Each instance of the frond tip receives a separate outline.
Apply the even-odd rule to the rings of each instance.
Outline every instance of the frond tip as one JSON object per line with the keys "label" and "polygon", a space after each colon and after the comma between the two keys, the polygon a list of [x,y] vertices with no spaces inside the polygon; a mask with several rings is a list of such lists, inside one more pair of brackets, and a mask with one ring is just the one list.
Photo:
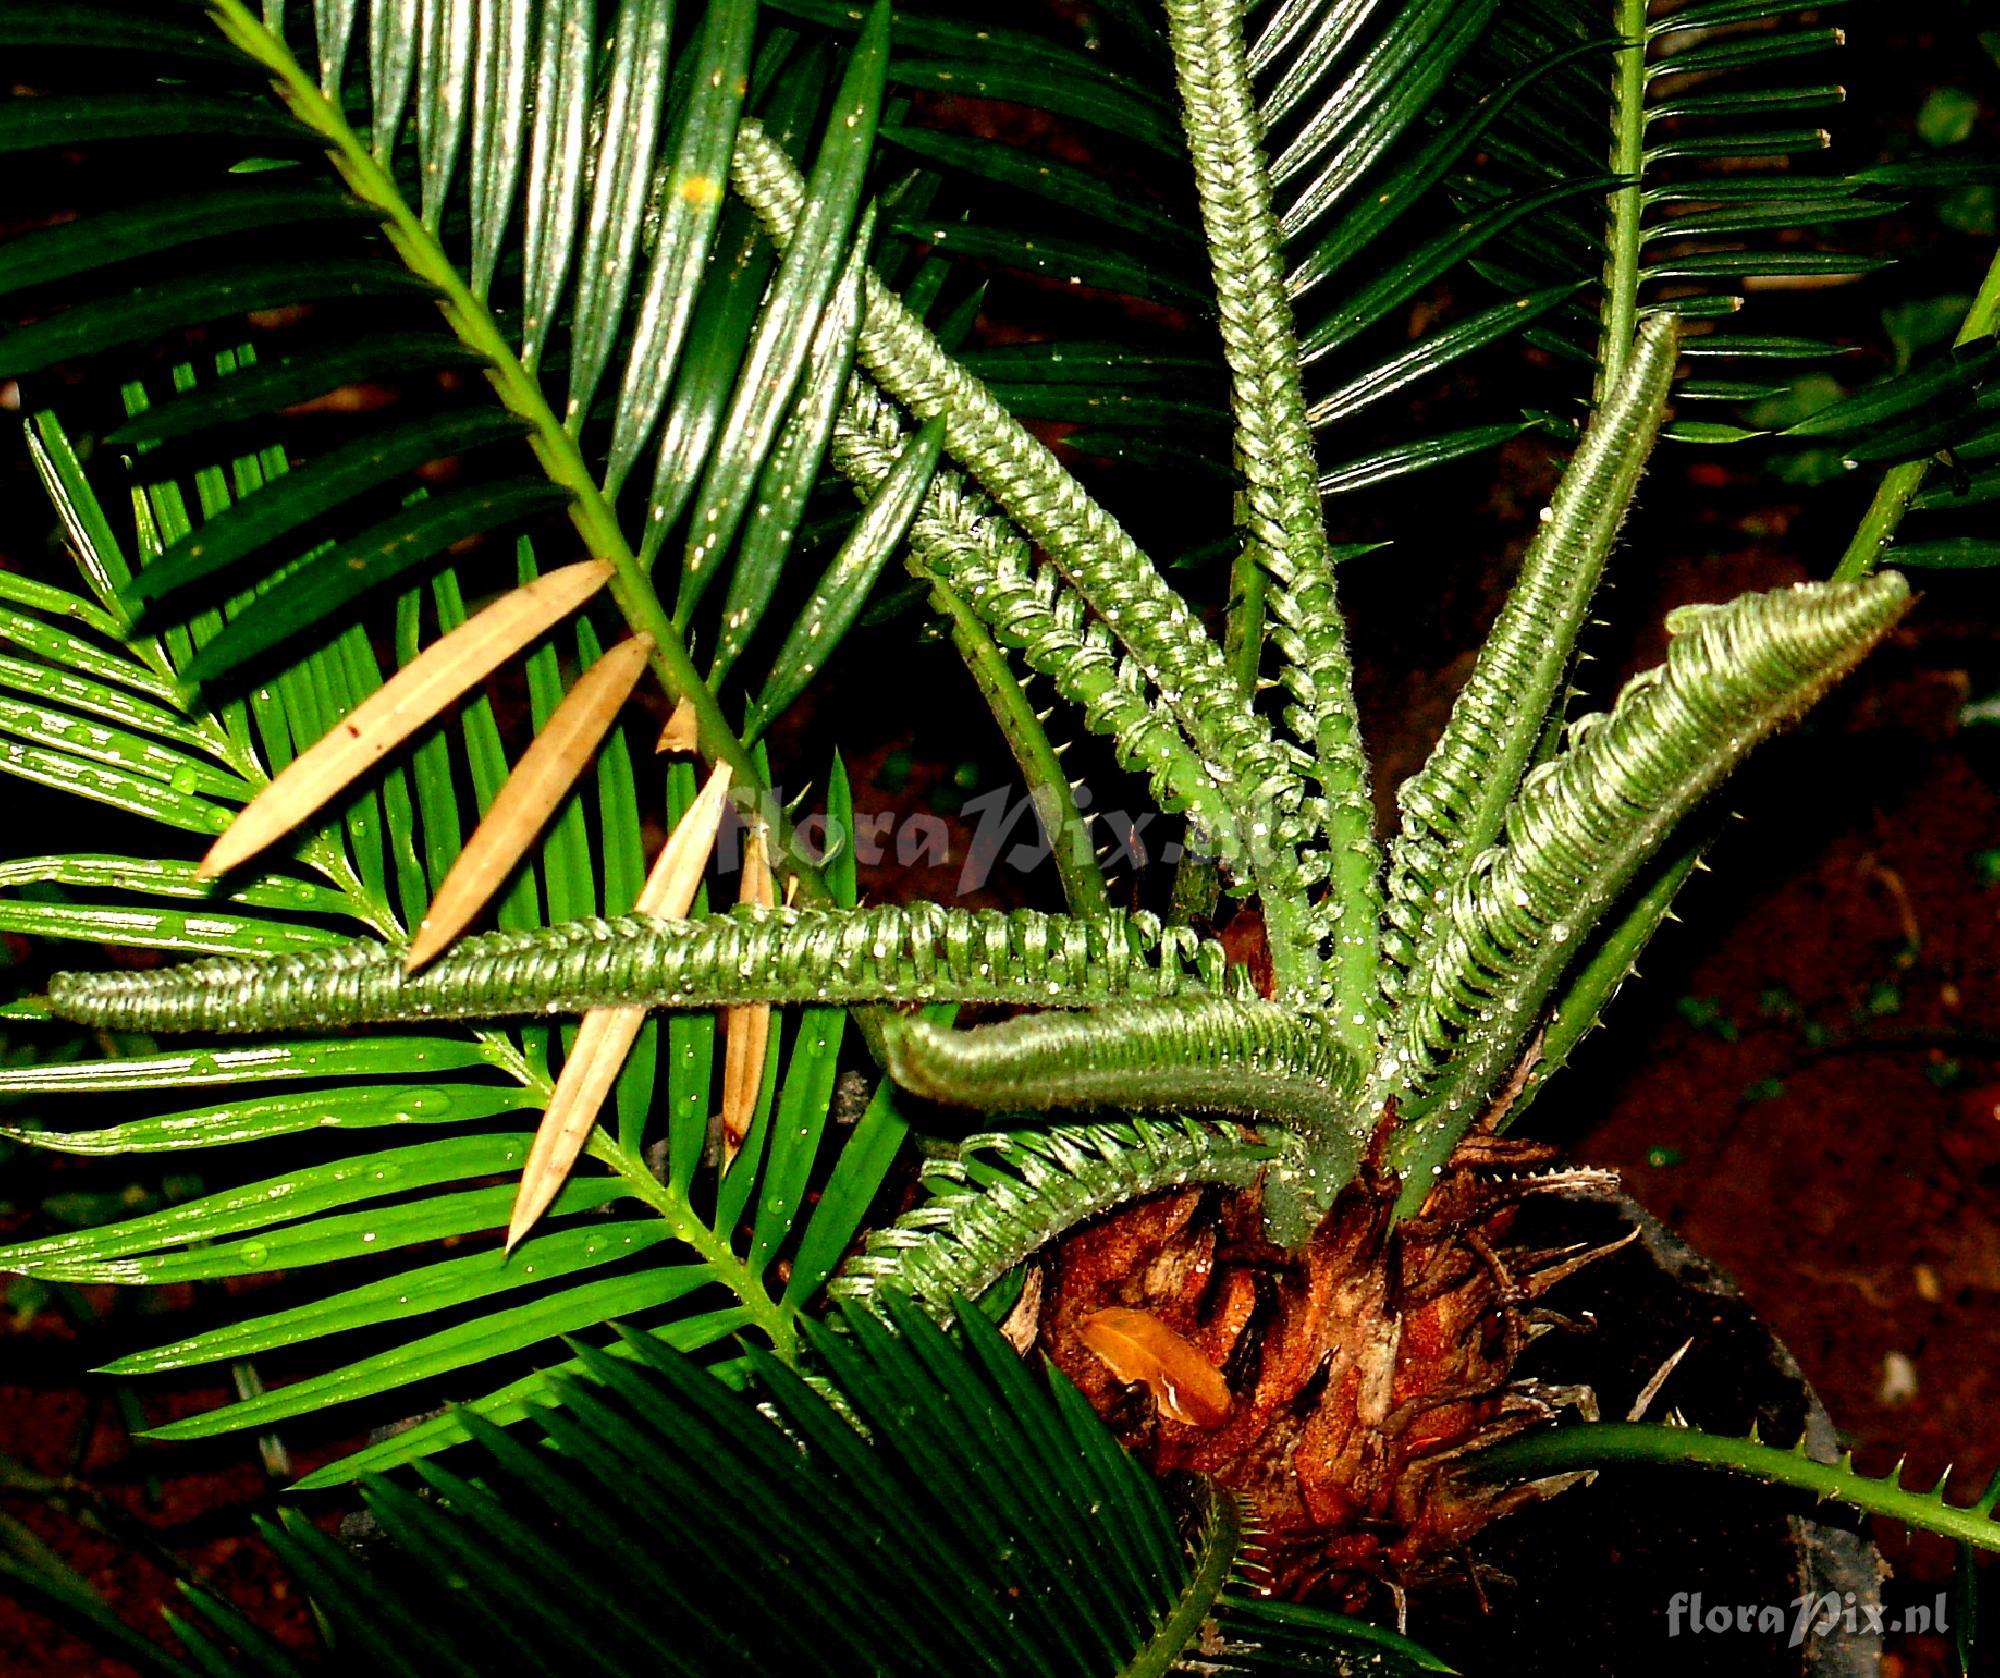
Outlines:
{"label": "frond tip", "polygon": [[1608,714],[1579,721],[1565,751],[1530,775],[1506,815],[1503,841],[1484,856],[1451,898],[1438,959],[1412,979],[1402,1019],[1407,1067],[1413,1082],[1437,1081],[1428,1111],[1398,1139],[1405,1165],[1420,1179],[1442,1158],[1485,1096],[1515,1064],[1543,1005],[1588,932],[1682,819],[1714,789],[1751,747],[1802,713],[1886,634],[1908,607],[1909,587],[1900,574],[1884,573],[1863,582],[1810,585],[1675,611],[1667,621],[1675,637],[1666,662],[1629,682]]}
{"label": "frond tip", "polygon": [[1334,583],[1334,560],[1323,521],[1316,460],[1301,378],[1299,347],[1284,281],[1283,237],[1275,214],[1238,0],[1169,0],[1166,11],[1189,150],[1205,227],[1223,346],[1231,377],[1236,452],[1244,475],[1242,532],[1271,578],[1269,599],[1284,681],[1293,701],[1287,721],[1316,766],[1333,890],[1323,907],[1300,925],[1266,893],[1267,920],[1280,973],[1311,973],[1318,963],[1302,957],[1325,940],[1332,952],[1330,988],[1339,1018],[1373,1015],[1381,895],[1366,763],[1353,702],[1353,675]]}
{"label": "frond tip", "polygon": [[1258,999],[1190,998],[1118,1004],[1078,1012],[1029,1015],[964,1032],[941,1028],[918,1019],[899,1019],[887,1032],[888,1069],[899,1086],[932,1099],[996,1112],[1012,1108],[1105,1107],[1226,1113],[1277,1120],[1318,1139],[1353,1131],[1351,1094],[1357,1081],[1355,1063],[1322,1021]]}
{"label": "frond tip", "polygon": [[[1279,745],[1223,663],[1221,651],[1151,560],[983,383],[954,360],[884,281],[865,272],[857,361],[882,390],[921,420],[944,419],[945,448],[1028,539],[1047,551],[1069,587],[1122,646],[1194,749],[1220,793],[1217,811],[1202,818],[1229,854],[1259,865],[1272,895],[1289,883],[1286,845],[1266,843],[1260,827],[1273,807],[1289,815],[1305,792],[1298,756]],[[781,247],[796,236],[804,185],[781,147],[755,121],[746,121],[739,134],[731,179]],[[966,577],[937,568],[997,630],[1006,628]],[[927,534],[919,520],[919,552]]]}
{"label": "frond tip", "polygon": [[1662,423],[1677,357],[1677,323],[1673,315],[1657,315],[1645,322],[1623,370],[1581,440],[1469,680],[1455,702],[1444,733],[1424,766],[1399,792],[1404,830],[1392,847],[1390,916],[1398,934],[1390,949],[1411,967],[1425,967],[1443,930],[1433,910],[1469,873],[1494,840],[1556,704],[1592,599]]}

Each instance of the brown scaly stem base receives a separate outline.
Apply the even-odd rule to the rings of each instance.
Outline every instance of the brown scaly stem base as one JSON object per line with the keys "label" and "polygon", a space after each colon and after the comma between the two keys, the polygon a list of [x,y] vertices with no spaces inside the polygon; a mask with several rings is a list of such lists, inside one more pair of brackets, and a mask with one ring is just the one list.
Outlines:
{"label": "brown scaly stem base", "polygon": [[1536,1489],[1483,1487],[1447,1472],[1468,1451],[1550,1418],[1560,1404],[1590,1404],[1589,1393],[1546,1391],[1514,1374],[1522,1347],[1553,1319],[1534,1305],[1543,1292],[1606,1250],[1527,1250],[1512,1235],[1523,1200],[1535,1194],[1606,1194],[1616,1186],[1607,1172],[1553,1170],[1550,1149],[1480,1134],[1462,1144],[1418,1217],[1393,1223],[1396,1180],[1371,1167],[1341,1196],[1302,1252],[1284,1252],[1263,1239],[1259,1193],[1189,1188],[1132,1205],[1070,1235],[1052,1257],[1039,1320],[1040,1344],[1155,1473],[1200,1472],[1244,1496],[1263,1543],[1259,1559],[1274,1593],[1359,1608],[1383,1585],[1409,1585],[1460,1550],[1483,1526],[1538,1493]]}

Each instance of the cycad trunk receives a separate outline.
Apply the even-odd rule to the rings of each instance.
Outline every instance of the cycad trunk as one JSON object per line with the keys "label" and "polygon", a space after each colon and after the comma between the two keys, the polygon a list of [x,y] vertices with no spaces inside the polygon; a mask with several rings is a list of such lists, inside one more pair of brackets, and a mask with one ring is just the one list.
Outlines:
{"label": "cycad trunk", "polygon": [[1543,1389],[1514,1372],[1521,1350],[1548,1320],[1534,1304],[1547,1289],[1606,1249],[1531,1250],[1513,1236],[1522,1201],[1537,1194],[1613,1194],[1608,1173],[1554,1170],[1549,1149],[1479,1134],[1459,1148],[1418,1217],[1393,1220],[1398,1182],[1372,1166],[1343,1194],[1302,1251],[1286,1252],[1264,1240],[1260,1193],[1191,1188],[1139,1202],[1073,1234],[1056,1252],[1040,1316],[1040,1343],[1155,1472],[1199,1472],[1246,1496],[1264,1541],[1260,1559],[1275,1592],[1358,1608],[1382,1585],[1411,1584],[1534,1490],[1485,1488],[1450,1472],[1467,1450],[1548,1418],[1560,1404],[1588,1403],[1588,1394]]}

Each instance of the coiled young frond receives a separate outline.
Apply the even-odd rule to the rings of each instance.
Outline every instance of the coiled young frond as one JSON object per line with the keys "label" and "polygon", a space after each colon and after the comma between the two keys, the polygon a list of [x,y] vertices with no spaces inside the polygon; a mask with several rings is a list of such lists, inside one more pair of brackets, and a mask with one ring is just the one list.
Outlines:
{"label": "coiled young frond", "polygon": [[247,1031],[382,1022],[571,1013],[604,1006],[704,1008],[754,1002],[990,1001],[1060,1007],[1222,989],[1230,983],[1220,946],[1144,914],[1078,919],[1026,911],[968,911],[923,904],[844,911],[749,907],[690,921],[639,916],[569,921],[547,929],[470,938],[416,976],[407,975],[395,947],[368,941],[305,956],[209,960],[146,974],[58,974],[49,985],[50,1003],[64,1017],[120,1029],[147,1031]]}
{"label": "coiled young frond", "polygon": [[1404,1160],[1429,1170],[1521,1054],[1540,1009],[1583,938],[1665,838],[1757,742],[1799,715],[1892,627],[1908,605],[1908,585],[1899,574],[1884,573],[1863,582],[1798,586],[1717,605],[1682,608],[1668,619],[1675,636],[1666,663],[1630,681],[1609,713],[1580,721],[1566,750],[1531,774],[1506,814],[1504,842],[1485,854],[1453,893],[1436,961],[1409,979],[1400,1020],[1405,1079],[1418,1090],[1437,1078],[1433,1099],[1397,1141]]}
{"label": "coiled young frond", "polygon": [[1018,1108],[1114,1107],[1212,1112],[1279,1120],[1321,1145],[1346,1135],[1356,1156],[1368,1121],[1356,1119],[1351,1100],[1359,1071],[1355,1061],[1323,1020],[1257,998],[1189,997],[1104,1006],[1080,1012],[1030,1015],[962,1032],[916,1019],[900,1019],[886,1031],[887,1069],[900,1086],[926,1098],[993,1112]]}
{"label": "coiled young frond", "polygon": [[928,1162],[924,1178],[928,1199],[873,1236],[828,1287],[834,1298],[868,1301],[880,1290],[910,1293],[935,1315],[947,1314],[954,1296],[975,1299],[1014,1266],[1074,1225],[1133,1199],[1198,1182],[1246,1188],[1281,1154],[1280,1146],[1231,1125],[1135,1118],[1121,1122],[969,1137],[948,1156]]}
{"label": "coiled young frond", "polygon": [[1404,830],[1391,846],[1390,954],[1405,966],[1425,967],[1445,920],[1439,911],[1477,858],[1492,844],[1555,705],[1603,568],[1662,422],[1676,358],[1677,332],[1673,316],[1660,315],[1646,321],[1621,376],[1583,436],[1467,684],[1458,696],[1443,735],[1424,766],[1399,792]]}

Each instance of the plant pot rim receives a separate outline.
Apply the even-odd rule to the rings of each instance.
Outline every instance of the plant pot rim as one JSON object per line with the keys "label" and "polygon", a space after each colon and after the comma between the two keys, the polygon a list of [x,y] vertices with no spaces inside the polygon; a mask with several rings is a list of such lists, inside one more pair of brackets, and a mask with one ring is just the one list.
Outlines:
{"label": "plant pot rim", "polygon": [[[1616,1664],[1586,1664],[1574,1648],[1595,1648],[1593,1628],[1543,1626],[1549,1647],[1532,1653],[1534,1627],[1509,1626],[1504,1635],[1479,1639],[1478,1658],[1471,1658],[1476,1623],[1451,1585],[1410,1592],[1408,1633],[1460,1667],[1489,1676],[1700,1671],[1748,1678],[1875,1678],[1881,1666],[1881,1635],[1867,1628],[1887,1569],[1858,1521],[1829,1508],[1810,1515],[1787,1512],[1769,1487],[1693,1472],[1616,1470],[1613,1477],[1578,1486],[1499,1520],[1472,1545],[1466,1560],[1494,1614],[1484,1629],[1498,1635],[1512,1621],[1604,1609],[1606,1591],[1623,1591],[1643,1623],[1619,1625]],[[1545,1333],[1529,1347],[1523,1368],[1543,1379],[1592,1385],[1606,1417],[1623,1416],[1649,1373],[1689,1338],[1693,1342],[1647,1414],[1684,1409],[1690,1421],[1716,1431],[1746,1431],[1754,1419],[1772,1441],[1796,1439],[1802,1429],[1811,1455],[1838,1461],[1835,1425],[1789,1350],[1757,1315],[1737,1284],[1621,1189],[1586,1198],[1542,1201],[1534,1213],[1538,1225],[1569,1239],[1614,1239],[1619,1227],[1637,1234],[1623,1250],[1594,1263],[1550,1294],[1546,1303],[1582,1328]],[[1666,1631],[1676,1590],[1701,1595],[1705,1608],[1776,1607],[1794,1624],[1797,1598],[1830,1594],[1855,1608],[1854,1627],[1770,1641],[1728,1631]],[[1761,1560],[1720,1596],[1712,1583],[1736,1546]],[[1510,1563],[1536,1561],[1539,1580],[1510,1572]]]}

